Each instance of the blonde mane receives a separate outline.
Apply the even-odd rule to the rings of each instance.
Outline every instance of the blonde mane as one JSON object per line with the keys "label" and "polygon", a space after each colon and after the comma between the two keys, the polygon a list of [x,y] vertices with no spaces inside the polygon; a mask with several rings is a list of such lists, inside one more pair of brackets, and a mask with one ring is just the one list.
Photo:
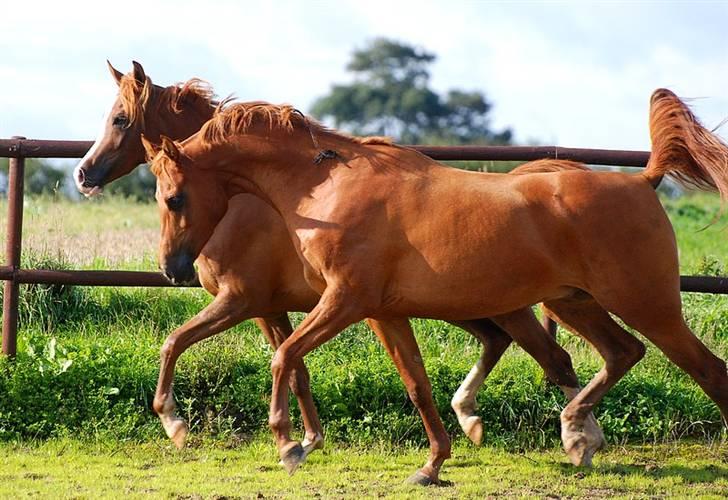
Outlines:
{"label": "blonde mane", "polygon": [[119,84],[119,100],[130,124],[134,123],[138,120],[143,126],[144,122],[144,111],[151,96],[154,87],[150,78],[146,77],[144,83],[140,82],[131,74],[123,75]]}
{"label": "blonde mane", "polygon": [[131,74],[122,76],[119,86],[119,98],[122,108],[127,116],[130,124],[138,121],[143,127],[144,123],[144,114],[148,104],[154,93],[158,93],[158,108],[167,110],[177,114],[183,111],[181,104],[184,100],[199,99],[212,108],[218,106],[212,86],[199,78],[193,78],[185,82],[178,83],[170,87],[164,88],[153,84],[151,79],[147,75],[144,82],[140,82]]}
{"label": "blonde mane", "polygon": [[276,105],[261,101],[231,103],[223,100],[215,114],[200,130],[200,136],[205,145],[220,145],[234,135],[246,133],[252,125],[262,121],[270,130],[279,129],[289,133],[299,126],[307,127],[312,134],[321,133],[332,134],[342,139],[362,145],[392,145],[391,139],[386,137],[354,137],[326,128],[315,120],[305,116],[293,106],[287,104]]}

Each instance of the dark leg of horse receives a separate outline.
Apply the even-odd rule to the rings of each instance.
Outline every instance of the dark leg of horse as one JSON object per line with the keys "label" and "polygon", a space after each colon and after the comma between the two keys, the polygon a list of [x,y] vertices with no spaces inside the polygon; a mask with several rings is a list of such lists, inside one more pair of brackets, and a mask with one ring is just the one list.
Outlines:
{"label": "dark leg of horse", "polygon": [[363,318],[355,298],[349,296],[347,292],[330,286],[324,292],[318,303],[289,338],[277,349],[271,364],[273,382],[269,424],[274,436],[281,461],[289,474],[293,474],[306,457],[303,447],[297,442],[290,439],[290,424],[287,388],[285,384],[293,370],[307,353],[334,337],[349,325]]}
{"label": "dark leg of horse", "polygon": [[[323,432],[311,392],[309,374],[302,359],[299,364],[294,367],[289,382],[289,387],[297,398],[305,430],[305,437],[302,444],[307,455],[313,450],[324,448]],[[276,349],[292,334],[293,329],[286,313],[276,317],[262,318],[255,318],[256,322],[272,346]]]}
{"label": "dark leg of horse", "polygon": [[480,357],[455,393],[451,401],[451,405],[457,416],[460,425],[464,432],[473,443],[477,445],[481,444],[483,432],[482,419],[475,414],[475,405],[477,393],[490,373],[512,341],[511,337],[504,331],[488,319],[469,321],[457,322],[453,323],[477,338],[482,345],[482,352]]}
{"label": "dark leg of horse", "polygon": [[561,417],[563,445],[567,454],[574,465],[590,466],[594,453],[604,445],[603,439],[589,431],[588,418],[593,408],[609,390],[614,385],[644,356],[645,348],[641,342],[619,326],[601,306],[589,296],[583,298],[565,299],[544,303],[546,313],[572,332],[583,337],[598,351],[605,361],[605,365],[595,376],[586,387],[576,394],[562,412]]}
{"label": "dark leg of horse", "polygon": [[450,457],[450,440],[443,425],[433,399],[430,382],[426,374],[421,355],[408,319],[386,320],[388,321],[369,319],[366,321],[374,331],[392,359],[404,383],[411,400],[421,415],[430,444],[431,452],[429,459],[425,465],[407,480],[411,483],[422,485],[439,484],[439,472],[444,460]]}
{"label": "dark leg of horse", "polygon": [[160,418],[167,434],[179,449],[183,446],[188,430],[186,422],[175,414],[176,407],[172,388],[175,365],[178,358],[185,350],[193,344],[223,331],[235,325],[249,317],[239,302],[225,294],[220,292],[211,303],[191,319],[172,333],[166,340],[161,350],[161,360],[159,377],[153,404],[153,408]]}
{"label": "dark leg of horse", "polygon": [[[530,308],[526,308],[496,317],[492,320],[510,334],[515,341],[530,355],[538,362],[551,382],[558,385],[569,401],[573,400],[581,389],[569,355],[556,341],[555,337],[549,334],[538,321]],[[594,415],[589,411],[586,415],[583,426],[583,433],[589,437],[591,442],[599,443],[599,448],[605,444],[604,435]]]}
{"label": "dark leg of horse", "polygon": [[[454,324],[469,332],[481,341],[484,347],[481,357],[463,382],[452,400],[452,404],[463,430],[475,444],[480,444],[483,431],[481,418],[474,415],[475,399],[478,390],[511,341],[511,336],[529,354],[538,362],[551,382],[558,385],[570,402],[579,391],[578,380],[568,353],[556,343],[555,338],[547,333],[537,321],[529,307],[496,318],[503,328],[488,319],[458,322]],[[596,439],[604,440],[603,433],[594,416],[590,412],[585,423],[586,431]]]}

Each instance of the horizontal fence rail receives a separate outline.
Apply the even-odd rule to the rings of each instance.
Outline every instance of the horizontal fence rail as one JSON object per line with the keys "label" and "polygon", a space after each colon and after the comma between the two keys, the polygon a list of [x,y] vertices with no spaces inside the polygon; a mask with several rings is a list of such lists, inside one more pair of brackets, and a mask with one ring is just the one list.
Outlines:
{"label": "horizontal fence rail", "polygon": [[[8,181],[8,211],[6,253],[7,264],[0,267],[0,281],[5,281],[3,300],[3,326],[2,349],[4,354],[14,356],[16,351],[18,303],[18,288],[20,284],[49,284],[95,286],[167,287],[174,286],[159,273],[147,272],[102,270],[98,271],[68,270],[20,269],[24,168],[24,158],[79,158],[85,155],[93,143],[88,141],[29,140],[22,137],[14,137],[10,139],[0,139],[0,157],[10,158]],[[569,160],[595,165],[645,167],[649,159],[649,152],[572,148],[548,146],[409,146],[434,159],[449,161],[528,161],[547,158]],[[681,276],[681,291],[728,295],[728,277],[692,276]],[[549,323],[549,329],[554,331],[555,323]]]}
{"label": "horizontal fence rail", "polygon": [[[528,161],[547,158],[571,160],[594,165],[603,165],[645,167],[649,158],[649,152],[594,149],[570,148],[551,146],[425,146],[415,145],[410,147],[436,160],[455,161]],[[0,157],[18,158],[22,157],[47,158],[80,158],[89,150],[93,143],[89,141],[68,141],[13,139],[0,139]]]}

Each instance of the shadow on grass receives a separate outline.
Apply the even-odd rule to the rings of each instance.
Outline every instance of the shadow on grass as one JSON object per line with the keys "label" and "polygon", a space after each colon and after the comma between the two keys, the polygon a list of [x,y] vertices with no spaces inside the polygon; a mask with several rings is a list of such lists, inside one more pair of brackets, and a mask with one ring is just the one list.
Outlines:
{"label": "shadow on grass", "polygon": [[610,474],[620,476],[641,476],[656,479],[671,477],[679,477],[686,483],[711,483],[721,479],[728,479],[728,467],[714,464],[692,467],[680,465],[666,465],[662,466],[654,463],[628,464],[609,464],[597,465],[591,468],[575,467],[566,463],[555,463],[550,466],[565,476],[576,476],[579,480],[594,474],[603,475]]}

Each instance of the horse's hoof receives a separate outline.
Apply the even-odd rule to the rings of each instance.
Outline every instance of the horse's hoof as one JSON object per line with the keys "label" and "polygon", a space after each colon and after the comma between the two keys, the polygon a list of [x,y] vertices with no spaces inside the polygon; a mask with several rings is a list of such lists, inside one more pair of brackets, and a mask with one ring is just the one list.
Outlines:
{"label": "horse's hoof", "polygon": [[607,442],[603,432],[600,426],[593,413],[589,413],[584,423],[584,431],[588,433],[591,437],[589,440],[598,442],[597,446],[595,451],[604,450],[607,446]]}
{"label": "horse's hoof", "polygon": [[569,459],[573,465],[580,467],[592,467],[592,458],[597,448],[590,448],[587,444],[587,439],[583,437],[579,437],[577,438],[572,438],[565,443],[564,448]]}
{"label": "horse's hoof", "polygon": [[467,437],[477,446],[481,445],[483,434],[483,426],[481,418],[477,416],[472,416],[467,418],[463,426],[463,429]]}
{"label": "horse's hoof", "polygon": [[592,458],[595,452],[591,450],[584,450],[582,451],[567,452],[568,457],[574,466],[580,467],[584,467],[588,468],[592,467]]}
{"label": "horse's hoof", "polygon": [[169,426],[165,428],[165,430],[168,436],[172,441],[177,449],[183,449],[185,446],[186,438],[188,434],[188,427],[184,420],[180,419],[175,419]]}
{"label": "horse's hoof", "polygon": [[305,461],[306,453],[303,447],[298,443],[293,443],[288,450],[284,451],[281,455],[281,459],[280,464],[285,468],[289,475],[293,475],[300,465]]}
{"label": "horse's hoof", "polygon": [[312,452],[316,450],[323,449],[324,445],[324,440],[322,435],[318,434],[312,441],[307,438],[304,439],[301,444],[304,450],[306,456]]}
{"label": "horse's hoof", "polygon": [[439,485],[440,481],[434,477],[434,479],[428,476],[419,470],[412,475],[407,479],[406,483],[414,485],[423,486]]}
{"label": "horse's hoof", "polygon": [[561,415],[561,426],[562,424],[561,436],[564,448],[569,459],[574,466],[591,467],[594,454],[604,445],[604,436],[595,419],[591,422],[588,417],[582,422],[567,419],[564,408]]}

